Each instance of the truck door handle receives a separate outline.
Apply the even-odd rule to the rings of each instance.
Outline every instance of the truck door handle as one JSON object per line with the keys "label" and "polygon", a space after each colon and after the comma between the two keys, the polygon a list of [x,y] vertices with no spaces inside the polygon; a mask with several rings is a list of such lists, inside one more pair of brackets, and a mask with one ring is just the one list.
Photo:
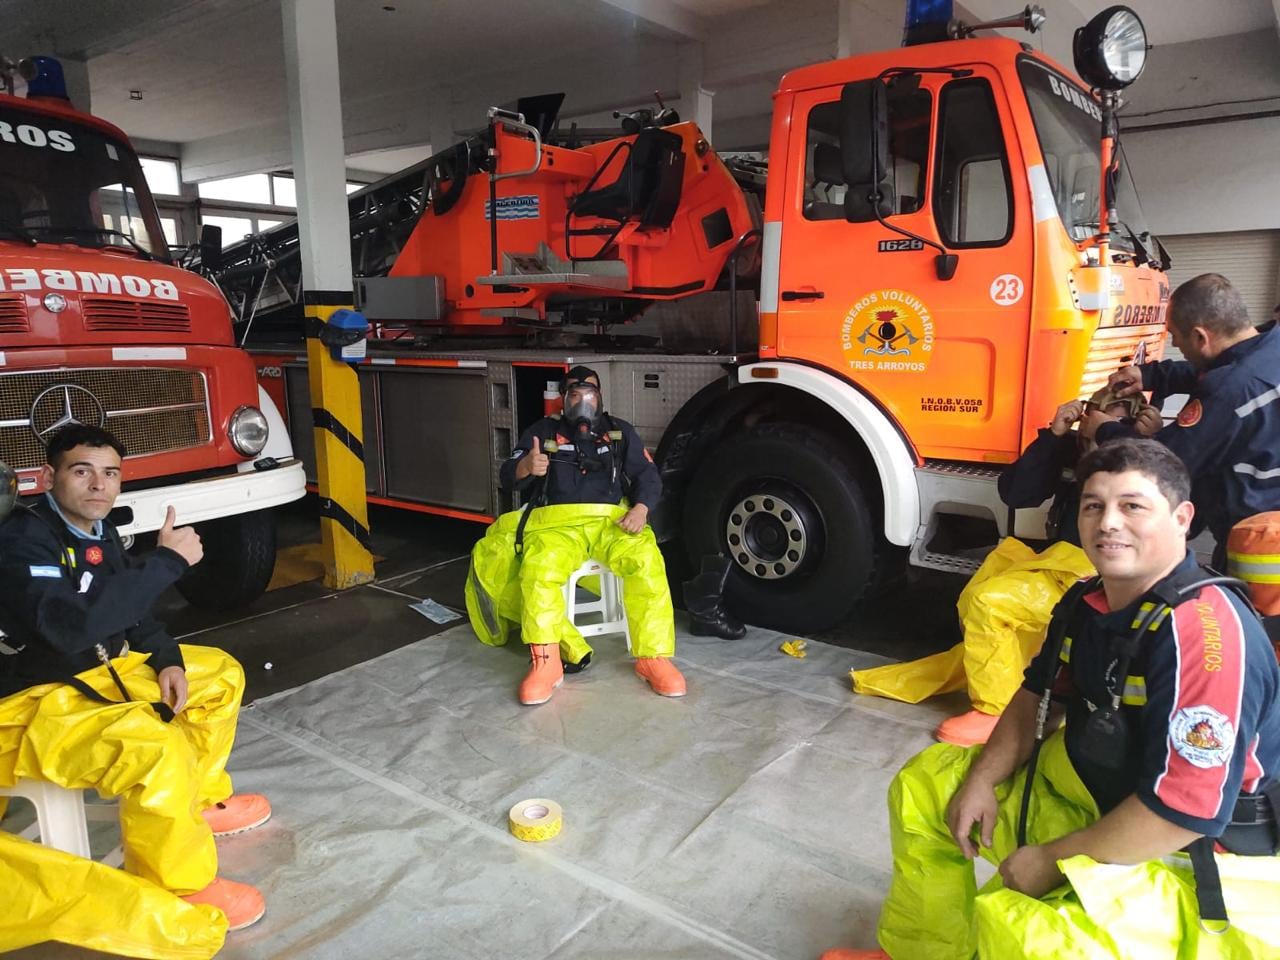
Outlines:
{"label": "truck door handle", "polygon": [[781,292],[781,300],[786,301],[811,300],[819,300],[824,298],[824,292],[816,290],[789,290]]}

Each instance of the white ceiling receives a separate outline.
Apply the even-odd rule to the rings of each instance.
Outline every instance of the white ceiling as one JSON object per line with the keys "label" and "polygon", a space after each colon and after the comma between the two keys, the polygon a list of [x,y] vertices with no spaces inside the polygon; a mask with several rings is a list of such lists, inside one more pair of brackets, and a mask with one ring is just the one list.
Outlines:
{"label": "white ceiling", "polygon": [[[578,115],[607,111],[623,93],[637,103],[656,88],[679,87],[679,65],[693,43],[705,50],[705,75],[714,79],[716,124],[750,116],[756,125],[769,111],[768,91],[786,68],[835,56],[840,9],[854,16],[853,49],[878,47],[903,19],[902,0],[842,0],[336,0],[345,128],[360,130],[350,165],[382,173],[419,159],[428,140],[422,117],[454,111],[453,129],[479,125],[475,101],[502,102],[523,94],[565,88]],[[88,60],[94,112],[122,126],[132,136],[184,144],[251,145],[287,130],[280,1],[269,0],[0,0],[4,53],[11,57],[46,51]],[[1140,14],[1156,46],[1253,31],[1276,31],[1280,0],[1127,0]],[[1065,41],[1084,18],[1110,5],[1110,0],[1040,0],[1049,11],[1051,36]],[[964,5],[990,16],[1016,11],[1022,0],[976,0]],[[130,101],[130,90],[141,90],[141,102]]]}

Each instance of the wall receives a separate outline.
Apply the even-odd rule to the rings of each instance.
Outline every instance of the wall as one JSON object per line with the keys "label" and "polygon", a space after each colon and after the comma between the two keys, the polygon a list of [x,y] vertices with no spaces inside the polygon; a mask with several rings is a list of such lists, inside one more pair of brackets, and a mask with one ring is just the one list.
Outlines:
{"label": "wall", "polygon": [[1132,88],[1122,109],[1122,137],[1150,225],[1156,233],[1181,234],[1280,228],[1280,86],[1280,58],[1275,30],[1265,30],[1153,48],[1145,73]]}

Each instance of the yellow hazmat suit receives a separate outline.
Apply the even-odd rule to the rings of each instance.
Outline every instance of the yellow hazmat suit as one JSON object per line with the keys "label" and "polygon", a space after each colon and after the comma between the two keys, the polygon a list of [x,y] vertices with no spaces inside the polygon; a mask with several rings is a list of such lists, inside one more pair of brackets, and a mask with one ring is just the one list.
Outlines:
{"label": "yellow hazmat suit", "polygon": [[515,537],[521,510],[502,514],[473,549],[465,595],[470,621],[480,640],[491,645],[505,645],[513,625],[520,624],[524,644],[559,644],[563,662],[578,663],[593,649],[567,619],[563,591],[570,575],[588,559],[598,559],[623,580],[623,602],[628,616],[632,653],[637,658],[674,656],[675,645],[674,616],[664,563],[651,527],[646,526],[639,534],[627,534],[616,523],[629,510],[626,504],[554,504],[533,509],[525,528],[522,555],[515,554]]}
{"label": "yellow hazmat suit", "polygon": [[[975,955],[996,960],[1025,957],[1064,960],[1164,960],[1177,957],[1261,960],[1280,956],[1280,858],[1217,855],[1231,928],[1220,936],[1201,930],[1189,862],[1185,856],[1127,866],[1102,864],[1081,855],[1060,863],[1069,881],[1039,901],[1004,888],[997,873],[978,894],[973,868],[947,830],[946,809],[982,748],[935,745],[915,757],[899,772],[889,791],[890,828],[895,870],[893,882],[880,916],[878,942],[894,960],[969,960]],[[1098,808],[1069,761],[1061,730],[1045,742],[1032,786],[1027,840],[1033,844],[1046,843],[1089,825],[1098,818]],[[992,848],[981,848],[983,858],[996,865],[1016,849],[1016,828],[1025,779],[1021,769],[996,789],[999,810]]]}
{"label": "yellow hazmat suit", "polygon": [[1071,584],[1095,573],[1081,548],[1061,541],[1038,553],[1016,539],[1006,537],[988,557],[963,590],[957,605],[965,639],[947,651],[918,660],[851,672],[854,692],[917,703],[931,696],[967,688],[974,709],[994,716],[1002,713],[1021,684],[1025,668],[1040,647],[1054,607]]}
{"label": "yellow hazmat suit", "polygon": [[[118,799],[125,864],[122,872],[0,833],[0,866],[4,903],[0,911],[0,952],[51,939],[134,957],[211,957],[220,949],[226,932],[226,916],[211,906],[192,906],[178,897],[205,888],[216,876],[217,856],[212,833],[199,811],[232,795],[231,782],[225,768],[232,747],[244,683],[242,668],[232,657],[212,647],[181,646],[190,690],[186,708],[166,725],[147,701],[161,700],[158,683],[145,654],[133,652],[112,661],[135,702],[106,704],[91,701],[68,684],[42,684],[0,700],[0,784],[13,785],[20,778],[48,781],[70,789],[96,789],[102,797]],[[121,697],[105,666],[79,674],[79,678],[112,701]]]}

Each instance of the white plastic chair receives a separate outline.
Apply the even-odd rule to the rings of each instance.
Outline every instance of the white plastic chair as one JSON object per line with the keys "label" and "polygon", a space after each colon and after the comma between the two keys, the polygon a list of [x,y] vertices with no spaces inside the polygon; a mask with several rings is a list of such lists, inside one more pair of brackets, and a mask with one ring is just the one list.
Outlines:
{"label": "white plastic chair", "polygon": [[[629,627],[622,597],[623,582],[602,563],[593,559],[589,559],[571,575],[564,588],[566,609],[569,620],[585,638],[609,634],[620,633],[625,634],[628,651],[630,647]],[[593,600],[583,600],[578,597],[578,580],[590,576],[599,576],[600,596]],[[600,621],[585,623],[578,623],[578,616],[598,614]]]}
{"label": "white plastic chair", "polygon": [[[0,797],[20,797],[29,800],[35,808],[36,821],[20,834],[24,839],[33,840],[39,839],[42,844],[88,860],[92,858],[87,826],[87,819],[101,820],[118,818],[118,811],[115,804],[93,804],[86,807],[83,790],[69,790],[49,782],[26,779],[20,779],[13,787],[0,787]],[[111,866],[120,866],[123,860],[122,849],[118,847],[105,857],[103,862]]]}

